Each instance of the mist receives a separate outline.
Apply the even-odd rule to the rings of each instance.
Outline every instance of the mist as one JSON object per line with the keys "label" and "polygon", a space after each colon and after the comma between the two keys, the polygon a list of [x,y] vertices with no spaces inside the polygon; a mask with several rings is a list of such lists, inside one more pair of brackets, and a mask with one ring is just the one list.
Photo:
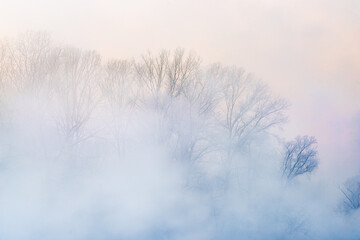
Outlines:
{"label": "mist", "polygon": [[[320,150],[325,148],[313,133],[299,133],[297,138],[289,137],[289,111],[294,108],[290,101],[273,92],[271,86],[238,66],[229,66],[219,63],[206,63],[196,52],[179,48],[169,50],[149,51],[130,59],[120,58],[109,60],[97,52],[62,44],[51,38],[50,34],[43,32],[26,32],[15,37],[2,39],[0,51],[0,128],[0,237],[6,239],[354,239],[360,238],[359,185],[357,153],[341,154],[347,158],[352,171],[338,172],[336,177],[327,170],[321,170],[329,155]],[[352,146],[343,146],[339,135],[339,152]]]}
{"label": "mist", "polygon": [[19,0],[0,0],[0,239],[7,239],[200,239],[360,239],[360,173],[360,4],[353,0],[271,1],[227,0],[223,1],[185,0],[181,1],[159,0],[146,1],[82,0],[71,1]]}

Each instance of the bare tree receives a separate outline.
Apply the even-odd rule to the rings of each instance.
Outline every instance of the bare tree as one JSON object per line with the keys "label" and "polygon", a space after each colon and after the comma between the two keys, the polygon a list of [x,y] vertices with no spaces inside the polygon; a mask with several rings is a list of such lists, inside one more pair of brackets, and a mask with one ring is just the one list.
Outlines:
{"label": "bare tree", "polygon": [[148,96],[154,99],[156,106],[161,106],[159,103],[163,97],[170,99],[178,97],[181,95],[186,95],[191,82],[196,76],[197,71],[199,70],[200,60],[194,53],[186,54],[183,49],[178,48],[173,53],[169,51],[163,50],[158,54],[154,55],[149,52],[148,54],[142,56],[142,61],[135,64],[136,73],[139,80],[140,84],[144,86],[145,92],[144,97]]}
{"label": "bare tree", "polygon": [[346,181],[344,185],[340,188],[340,190],[343,194],[343,199],[341,203],[341,208],[345,214],[349,214],[359,209],[360,207],[360,176],[356,176]]}
{"label": "bare tree", "polygon": [[100,87],[102,91],[103,95],[108,101],[111,105],[124,106],[134,104],[136,97],[134,92],[134,88],[135,84],[134,77],[133,62],[126,60],[110,60],[104,67],[104,76],[100,83]]}
{"label": "bare tree", "polygon": [[173,58],[172,58],[167,72],[168,78],[167,87],[169,96],[176,97],[183,93],[185,96],[189,86],[196,76],[197,71],[199,70],[200,62],[200,58],[193,53],[187,54],[186,56],[184,49],[179,48],[174,51]]}
{"label": "bare tree", "polygon": [[52,46],[52,43],[49,34],[41,32],[29,32],[22,35],[15,41],[8,45],[7,51],[9,56],[9,60],[8,64],[9,70],[9,76],[12,82],[12,86],[18,91],[30,91],[34,94],[39,93],[40,90],[46,90],[42,92],[48,93],[50,81],[54,79],[53,76],[59,66],[60,54],[60,49]]}
{"label": "bare tree", "polygon": [[270,93],[268,87],[244,72],[243,70],[235,67],[231,68],[223,68],[219,67],[218,74],[222,81],[222,102],[219,107],[220,123],[226,129],[231,151],[235,151],[243,146],[248,141],[250,137],[257,133],[265,131],[272,127],[282,123],[286,120],[285,114],[284,113],[288,105],[284,99],[273,97]]}
{"label": "bare tree", "polygon": [[287,180],[291,180],[297,176],[306,173],[310,173],[317,168],[318,164],[318,159],[317,142],[315,138],[311,136],[312,137],[306,136],[301,136],[303,137],[298,136],[292,141],[287,142],[285,145],[285,151],[283,159],[282,172],[282,176],[286,178]]}
{"label": "bare tree", "polygon": [[[217,144],[214,140],[215,136],[216,122],[216,109],[218,106],[220,99],[218,88],[219,84],[218,79],[216,78],[213,66],[212,66],[201,73],[196,74],[190,82],[185,94],[186,94],[184,100],[187,104],[186,110],[181,111],[181,115],[187,115],[189,124],[187,128],[189,132],[187,135],[188,139],[182,139],[182,143],[180,148],[183,156],[185,156],[193,162],[202,158],[211,152],[215,151]],[[184,128],[179,128],[183,131]]]}
{"label": "bare tree", "polygon": [[189,86],[186,92],[186,98],[191,104],[191,106],[196,106],[198,109],[198,114],[200,115],[209,117],[210,115],[214,115],[220,101],[221,96],[219,90],[220,84],[218,74],[218,64],[214,64],[202,71],[201,73],[197,73],[189,83]]}
{"label": "bare tree", "polygon": [[123,113],[133,109],[137,102],[136,83],[134,73],[134,66],[132,61],[124,60],[110,60],[104,67],[104,75],[101,79],[100,86],[102,94],[105,99],[111,113],[110,121],[108,125],[110,133],[113,138],[114,148],[116,149],[118,157],[120,158],[125,149],[125,139],[123,136],[127,127],[127,114],[123,114]]}
{"label": "bare tree", "polygon": [[[143,56],[140,62],[135,64],[136,75],[139,80],[139,90],[143,92],[141,101],[145,105],[149,104],[156,109],[161,116],[158,120],[163,122],[161,126],[167,126],[168,131],[163,131],[161,139],[167,142],[175,155],[177,159],[187,160],[189,162],[193,162],[201,156],[203,151],[197,149],[202,125],[198,123],[200,118],[205,117],[205,112],[210,113],[210,106],[205,106],[211,102],[206,96],[207,83],[199,77],[200,58],[193,53],[186,53],[184,49],[179,48],[172,52],[164,50],[155,55],[150,52]],[[198,116],[201,111],[204,116]]]}
{"label": "bare tree", "polygon": [[153,54],[149,52],[145,55],[142,56],[142,60],[140,63],[136,63],[135,66],[137,76],[140,82],[144,87],[150,96],[156,97],[160,95],[165,93],[166,78],[169,64],[169,59],[170,55],[169,51],[163,50],[158,54],[154,56]]}
{"label": "bare tree", "polygon": [[99,94],[96,86],[100,75],[101,60],[99,55],[93,51],[84,51],[72,48],[67,48],[62,50],[61,59],[61,63],[58,78],[57,91],[61,106],[61,117],[57,119],[57,123],[60,130],[62,130],[68,140],[74,143],[78,143],[86,139],[92,135],[84,130],[87,122],[88,122],[95,107],[98,102]]}

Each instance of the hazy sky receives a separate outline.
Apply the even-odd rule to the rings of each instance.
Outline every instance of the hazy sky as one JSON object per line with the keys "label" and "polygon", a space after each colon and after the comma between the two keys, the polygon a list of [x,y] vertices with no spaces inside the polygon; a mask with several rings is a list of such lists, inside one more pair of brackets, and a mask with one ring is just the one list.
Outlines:
{"label": "hazy sky", "polygon": [[352,168],[355,161],[359,167],[360,149],[360,1],[356,0],[236,0],[184,0],[180,1],[168,0],[128,0],[124,1],[106,0],[97,1],[85,0],[0,0],[0,37],[11,37],[28,30],[38,30],[50,32],[56,41],[88,49],[95,49],[105,57],[136,58],[147,50],[171,49],[181,47],[195,51],[202,57],[204,64],[216,61],[228,64],[241,66],[269,84],[275,92],[289,99],[292,105],[289,112],[290,122],[286,127],[288,138],[300,134],[314,135],[318,138],[323,161],[320,168],[335,174],[337,170],[347,171],[351,174],[358,170]]}

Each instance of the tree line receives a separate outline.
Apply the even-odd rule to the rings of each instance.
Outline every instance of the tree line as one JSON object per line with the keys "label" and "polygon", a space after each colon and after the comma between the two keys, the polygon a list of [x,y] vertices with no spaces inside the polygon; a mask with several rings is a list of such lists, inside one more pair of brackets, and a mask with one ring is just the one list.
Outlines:
{"label": "tree line", "polygon": [[[298,136],[294,140],[286,141],[273,137],[275,129],[283,125],[287,120],[286,110],[290,107],[286,100],[273,94],[267,85],[241,68],[234,66],[225,66],[219,63],[203,66],[200,56],[180,48],[171,51],[163,50],[157,53],[148,52],[136,60],[118,59],[103,61],[98,52],[58,45],[52,42],[48,34],[42,33],[27,33],[14,40],[0,42],[0,119],[3,129],[11,126],[12,117],[8,102],[16,96],[29,96],[50,102],[56,106],[55,114],[50,118],[66,146],[58,153],[74,160],[83,143],[104,137],[104,129],[107,129],[107,142],[111,145],[110,149],[119,161],[126,155],[127,149],[126,129],[131,119],[127,119],[128,113],[144,117],[146,113],[157,116],[153,128],[158,130],[152,141],[166,147],[170,159],[185,166],[189,177],[185,187],[203,189],[210,188],[214,194],[230,191],[239,176],[244,155],[248,155],[259,143],[259,139],[275,139],[274,151],[280,149],[280,154],[274,162],[278,169],[278,175],[286,184],[290,184],[303,175],[312,173],[319,165],[317,142],[314,136]],[[359,209],[360,196],[359,179],[351,179],[340,188],[343,198],[341,205],[344,213],[348,214]],[[210,161],[215,161],[221,168],[216,183],[202,179],[200,167]],[[91,125],[92,120],[101,117],[101,109],[106,109],[108,125],[94,129]]]}

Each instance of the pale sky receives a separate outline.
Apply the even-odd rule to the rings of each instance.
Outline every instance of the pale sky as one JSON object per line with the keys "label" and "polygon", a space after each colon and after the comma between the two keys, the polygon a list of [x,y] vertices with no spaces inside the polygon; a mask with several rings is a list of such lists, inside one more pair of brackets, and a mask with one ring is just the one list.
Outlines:
{"label": "pale sky", "polygon": [[109,0],[60,0],[0,0],[0,37],[13,37],[26,31],[46,31],[52,34],[54,40],[86,49],[95,49],[107,58],[136,58],[148,50],[156,51],[162,48],[171,49],[181,47],[197,52],[202,58],[204,63],[217,62],[240,66],[269,84],[276,93],[288,99],[292,105],[289,112],[290,122],[285,128],[287,137],[308,134],[318,138],[322,160],[321,168],[334,174],[339,170],[351,173],[359,170],[352,167],[355,161],[359,167],[360,156],[360,0],[229,0],[184,0],[180,1],[168,0],[125,0],[121,1]]}

